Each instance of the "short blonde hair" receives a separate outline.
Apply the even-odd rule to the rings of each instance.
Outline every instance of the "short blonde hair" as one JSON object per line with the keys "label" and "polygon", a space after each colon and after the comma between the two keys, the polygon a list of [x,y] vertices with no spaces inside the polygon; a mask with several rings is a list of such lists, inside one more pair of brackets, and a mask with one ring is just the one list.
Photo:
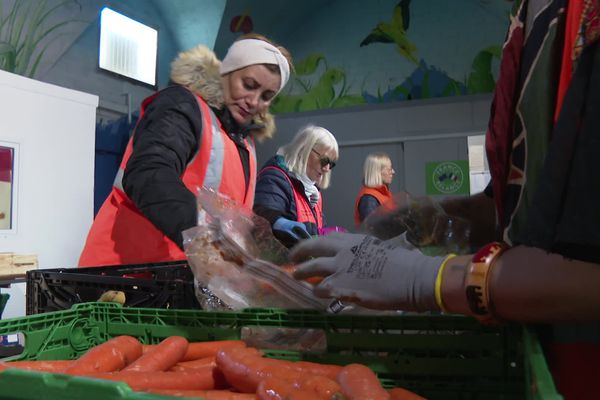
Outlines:
{"label": "short blonde hair", "polygon": [[364,173],[363,178],[363,182],[365,186],[370,187],[378,187],[383,185],[382,176],[381,171],[386,167],[391,167],[391,159],[387,154],[382,152],[372,153],[367,156],[364,163],[363,171]]}
{"label": "short blonde hair", "polygon": [[[313,148],[320,153],[330,151],[334,152],[334,160],[338,160],[339,154],[338,144],[332,133],[325,128],[313,125],[309,125],[300,129],[293,138],[291,142],[279,148],[277,154],[283,156],[285,162],[289,170],[297,174],[305,175],[309,156]],[[322,175],[321,181],[316,183],[320,189],[325,189],[329,186],[331,170]]]}

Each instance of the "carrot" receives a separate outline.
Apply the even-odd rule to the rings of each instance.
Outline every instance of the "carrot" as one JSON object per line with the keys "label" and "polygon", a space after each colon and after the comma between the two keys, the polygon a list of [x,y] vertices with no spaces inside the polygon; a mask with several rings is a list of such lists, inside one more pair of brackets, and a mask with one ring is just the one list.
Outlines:
{"label": "carrot", "polygon": [[267,378],[259,383],[256,393],[257,400],[287,400],[293,398],[299,400],[317,400],[313,394],[294,387],[293,383],[275,378]]}
{"label": "carrot", "polygon": [[34,360],[30,361],[12,361],[0,363],[0,371],[10,368],[16,368],[21,369],[38,371],[45,372],[56,372],[58,373],[63,372],[75,362],[72,360]]}
{"label": "carrot", "polygon": [[155,389],[203,390],[221,388],[226,387],[226,383],[218,374],[218,370],[207,370],[183,372],[171,372],[167,371],[151,372],[125,371],[110,373],[103,373],[81,374],[84,376],[115,381],[121,381],[125,382],[134,390],[141,391]]}
{"label": "carrot", "polygon": [[294,363],[293,364],[294,368],[302,372],[309,373],[314,375],[318,375],[327,377],[333,380],[337,379],[337,376],[342,369],[342,367],[338,365],[324,364],[315,363],[313,362],[299,361]]}
{"label": "carrot", "polygon": [[255,400],[256,396],[252,394],[241,393],[224,390],[185,390],[164,389],[160,390],[149,390],[150,393],[181,397],[199,397],[208,400]]}
{"label": "carrot", "polygon": [[351,400],[390,400],[390,395],[381,385],[374,372],[369,368],[361,364],[350,364],[342,368],[338,375],[337,380],[341,387],[343,394],[347,396]]}
{"label": "carrot", "polygon": [[[219,341],[191,342],[188,346],[188,350],[181,361],[189,361],[212,356],[216,356],[217,352],[222,348],[241,347],[246,347],[245,341],[237,340],[223,340]],[[143,345],[143,350],[144,354],[157,345]]]}
{"label": "carrot", "polygon": [[130,336],[118,336],[107,341],[90,349],[70,366],[64,371],[69,374],[80,374],[98,372],[110,372],[119,370],[134,361],[142,355],[142,345],[138,340]]}
{"label": "carrot", "polygon": [[[331,371],[341,371],[341,367],[323,365],[305,362],[293,362],[275,359],[263,358],[261,353],[253,348],[232,348],[219,351],[216,358],[217,365],[223,373],[227,381],[235,388],[243,392],[250,393],[255,392],[261,381],[272,377],[293,384],[297,388],[303,389],[306,380],[314,375],[323,376],[322,383],[327,375],[331,375]],[[330,384],[328,388],[333,392],[341,390],[336,383],[329,379]],[[308,388],[314,391],[318,386],[316,378],[315,383]],[[324,384],[324,390],[328,386]],[[316,392],[321,395],[324,393]]]}
{"label": "carrot", "polygon": [[[257,390],[258,385],[263,379],[271,377],[276,373],[273,364],[269,365],[262,363],[262,354],[257,350],[253,348],[230,348],[220,350],[216,357],[217,366],[223,373],[227,381],[236,389],[242,392],[249,393],[253,393]],[[277,370],[280,375],[290,370],[281,364]]]}
{"label": "carrot", "polygon": [[299,390],[292,391],[288,396],[286,396],[285,400],[316,400],[313,393],[308,392],[299,389]]}
{"label": "carrot", "polygon": [[391,397],[391,400],[425,400],[425,398],[420,396],[417,394],[413,392],[403,388],[402,388],[397,387],[389,390],[388,391]]}
{"label": "carrot", "polygon": [[258,400],[282,400],[287,398],[291,393],[294,389],[293,385],[290,382],[279,379],[274,378],[270,377],[260,382],[257,388],[256,392],[256,396]]}
{"label": "carrot", "polygon": [[208,367],[216,367],[216,359],[213,355],[213,357],[207,357],[195,360],[179,362],[169,369],[172,371],[185,371],[191,369],[196,369],[200,368],[200,369]]}
{"label": "carrot", "polygon": [[142,354],[145,354],[153,348],[155,347],[155,345],[143,344],[142,347]]}
{"label": "carrot", "polygon": [[328,400],[341,397],[342,390],[339,384],[333,380],[327,377],[314,375],[316,376],[303,376],[301,380],[294,382],[295,386],[308,393],[310,393],[319,398]]}
{"label": "carrot", "polygon": [[166,371],[178,362],[186,353],[188,346],[188,342],[185,338],[178,336],[172,336],[167,338],[144,354],[122,370],[127,371],[150,372],[157,371]]}
{"label": "carrot", "polygon": [[181,361],[189,361],[208,357],[215,356],[220,349],[229,348],[235,348],[246,347],[245,341],[237,340],[224,340],[220,341],[194,342],[189,344],[188,349]]}

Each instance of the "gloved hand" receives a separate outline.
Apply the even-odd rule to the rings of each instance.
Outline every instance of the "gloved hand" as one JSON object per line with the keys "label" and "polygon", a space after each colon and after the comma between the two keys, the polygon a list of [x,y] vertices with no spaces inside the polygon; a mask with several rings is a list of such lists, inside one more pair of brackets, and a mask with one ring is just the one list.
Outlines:
{"label": "gloved hand", "polygon": [[306,229],[305,225],[300,222],[294,221],[281,217],[275,221],[272,227],[273,233],[275,237],[288,247],[292,246],[301,240],[310,238],[311,236]]}
{"label": "gloved hand", "polygon": [[[311,241],[310,250],[312,253],[307,257],[317,257],[319,256],[332,257],[342,250],[350,248],[363,242],[368,236],[364,234],[338,233],[337,232],[327,235],[327,241],[322,237],[317,238],[313,241]],[[382,242],[383,243],[392,247],[397,247],[399,246],[411,250],[416,249],[414,245],[407,240],[405,231],[405,233]],[[294,250],[293,253],[300,252],[303,250]],[[305,257],[302,255],[298,255],[298,257]]]}
{"label": "gloved hand", "polygon": [[415,245],[408,240],[407,237],[407,232],[405,232],[400,235],[391,238],[385,241],[384,243],[392,247],[400,247],[404,248],[408,250],[412,250],[416,249]]}
{"label": "gloved hand", "polygon": [[[290,255],[294,261],[302,261],[312,257],[318,257],[299,264],[294,274],[294,278],[301,279],[313,276],[327,276],[322,282],[315,286],[314,291],[317,296],[334,298],[351,301],[368,308],[381,309],[399,309],[409,311],[439,310],[435,300],[435,282],[438,271],[445,257],[432,257],[426,256],[416,249],[407,249],[400,246],[393,246],[374,237],[359,235],[332,235],[302,242],[293,249]],[[362,236],[362,240],[357,242],[358,236]]]}

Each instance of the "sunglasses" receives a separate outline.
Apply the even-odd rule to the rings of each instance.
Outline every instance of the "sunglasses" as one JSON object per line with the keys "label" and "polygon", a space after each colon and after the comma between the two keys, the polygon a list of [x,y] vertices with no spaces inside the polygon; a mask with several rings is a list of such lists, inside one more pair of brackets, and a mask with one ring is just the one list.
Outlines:
{"label": "sunglasses", "polygon": [[330,169],[333,169],[335,167],[336,163],[337,162],[333,161],[328,157],[323,157],[320,153],[313,149],[311,150],[318,155],[321,166],[322,167],[326,167],[324,166],[329,165],[330,167]]}

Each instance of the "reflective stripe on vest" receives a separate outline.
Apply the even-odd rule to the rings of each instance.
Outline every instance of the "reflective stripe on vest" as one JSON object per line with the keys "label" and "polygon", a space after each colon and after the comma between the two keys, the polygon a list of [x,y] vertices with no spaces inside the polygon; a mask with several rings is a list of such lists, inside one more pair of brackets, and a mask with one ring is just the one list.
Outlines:
{"label": "reflective stripe on vest", "polygon": [[209,114],[210,114],[212,137],[212,145],[210,151],[209,163],[207,167],[206,174],[204,180],[204,186],[218,191],[222,181],[223,170],[224,152],[225,150],[220,128],[217,119],[212,110],[208,107]]}
{"label": "reflective stripe on vest", "polygon": [[[203,150],[203,145],[208,144],[210,147],[210,153],[203,182],[203,186],[217,190],[219,189],[222,179],[224,156],[224,144],[220,126],[217,118],[213,111],[201,100],[195,95],[203,115],[202,136],[202,142],[198,147],[197,151],[186,166],[186,169],[195,162],[200,150]],[[131,155],[133,139],[130,139],[128,144],[122,161],[115,177],[113,184],[114,187],[124,192],[123,186],[122,182],[126,165]],[[146,107],[151,103],[145,101],[142,105],[140,115],[138,120],[142,120]],[[183,180],[186,184],[185,172]],[[197,188],[187,188],[193,191]],[[153,100],[155,96],[150,97]],[[205,117],[208,113],[208,118]]]}

